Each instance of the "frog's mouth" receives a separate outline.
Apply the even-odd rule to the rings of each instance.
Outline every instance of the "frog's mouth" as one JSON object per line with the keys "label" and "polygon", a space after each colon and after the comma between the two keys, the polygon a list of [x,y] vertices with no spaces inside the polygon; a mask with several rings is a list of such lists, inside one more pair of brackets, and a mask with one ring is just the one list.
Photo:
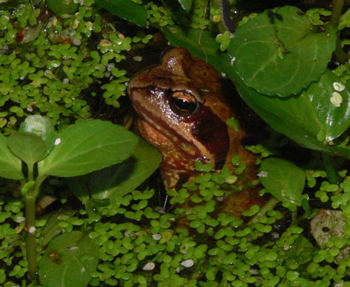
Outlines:
{"label": "frog's mouth", "polygon": [[[138,127],[139,131],[144,138],[160,150],[163,155],[164,159],[170,158],[174,159],[168,162],[170,166],[174,163],[174,168],[180,168],[186,170],[193,170],[194,161],[208,162],[207,156],[202,153],[196,146],[181,136],[181,135],[170,128],[159,124],[155,121],[149,117],[145,117],[145,115],[138,119]],[[191,164],[187,163],[189,160]]]}

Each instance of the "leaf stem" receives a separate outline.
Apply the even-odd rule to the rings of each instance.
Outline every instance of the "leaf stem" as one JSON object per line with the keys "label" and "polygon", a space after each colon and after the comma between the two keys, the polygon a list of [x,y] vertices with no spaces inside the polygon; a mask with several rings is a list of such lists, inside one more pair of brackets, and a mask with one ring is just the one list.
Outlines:
{"label": "leaf stem", "polygon": [[34,176],[33,178],[34,175],[33,174],[34,166],[32,165],[27,164],[28,170],[28,182],[33,180]]}
{"label": "leaf stem", "polygon": [[334,184],[338,183],[338,177],[336,169],[334,168],[334,164],[332,159],[328,154],[324,153],[322,153],[322,159],[325,169],[326,170],[328,179],[330,183]]}
{"label": "leaf stem", "polygon": [[336,37],[337,35],[336,42],[336,48],[334,52],[334,54],[337,60],[341,62],[345,62],[347,60],[347,56],[346,54],[341,47],[340,36],[340,31],[338,31],[338,27],[341,14],[343,9],[344,1],[345,0],[334,0],[333,3],[334,4],[331,17],[330,22],[331,27],[336,31]]}

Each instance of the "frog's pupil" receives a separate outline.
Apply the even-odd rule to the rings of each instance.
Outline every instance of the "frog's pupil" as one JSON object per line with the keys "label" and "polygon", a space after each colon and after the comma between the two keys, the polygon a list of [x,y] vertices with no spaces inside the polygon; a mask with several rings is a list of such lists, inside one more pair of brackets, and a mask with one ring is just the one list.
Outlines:
{"label": "frog's pupil", "polygon": [[175,103],[178,108],[182,110],[185,110],[189,112],[193,112],[195,110],[196,106],[197,105],[193,102],[190,102],[183,99],[177,98],[179,99],[175,99]]}
{"label": "frog's pupil", "polygon": [[183,91],[176,91],[174,92],[170,91],[168,96],[169,96],[170,107],[173,111],[174,112],[182,116],[188,116],[196,112],[198,105],[198,103],[194,96],[190,94]]}

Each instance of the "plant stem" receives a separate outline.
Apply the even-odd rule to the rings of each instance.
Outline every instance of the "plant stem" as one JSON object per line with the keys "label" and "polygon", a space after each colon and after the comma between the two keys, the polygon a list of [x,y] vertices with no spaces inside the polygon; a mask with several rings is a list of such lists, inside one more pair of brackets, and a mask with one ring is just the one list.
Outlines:
{"label": "plant stem", "polygon": [[336,169],[335,170],[334,165],[332,159],[328,154],[324,153],[322,153],[322,159],[325,169],[326,170],[328,179],[330,183],[334,184],[338,183],[338,177]]}
{"label": "plant stem", "polygon": [[33,280],[36,279],[37,275],[37,266],[36,249],[35,226],[35,201],[36,203],[35,197],[30,193],[25,198],[25,206],[26,228],[27,234],[26,243],[26,247],[28,266],[29,274],[29,278]]}
{"label": "plant stem", "polygon": [[[36,197],[38,196],[41,184],[46,178],[46,176],[37,176],[34,187],[29,191],[25,197],[25,204],[26,230],[27,234],[26,235],[26,247],[28,266],[29,277],[32,281],[37,279],[37,273],[38,269],[36,249],[37,249],[36,243],[35,230],[35,223],[36,201]],[[28,166],[28,179],[29,181],[33,180],[33,166]]]}
{"label": "plant stem", "polygon": [[339,22],[343,7],[344,3],[344,0],[334,0],[333,2],[334,4],[330,21],[331,26],[336,30],[338,29],[338,26]]}
{"label": "plant stem", "polygon": [[265,215],[266,212],[273,209],[277,203],[281,202],[280,201],[273,197],[260,209],[260,210],[253,218],[252,217],[248,223],[248,225],[254,223],[258,222],[259,218],[260,218]]}
{"label": "plant stem", "polygon": [[344,0],[334,0],[333,4],[334,4],[330,21],[331,26],[335,29],[337,38],[336,41],[336,48],[334,52],[334,54],[337,60],[341,62],[345,62],[347,60],[347,56],[345,52],[343,51],[341,47],[340,36],[340,31],[337,31],[338,29],[339,22],[342,11],[343,10]]}

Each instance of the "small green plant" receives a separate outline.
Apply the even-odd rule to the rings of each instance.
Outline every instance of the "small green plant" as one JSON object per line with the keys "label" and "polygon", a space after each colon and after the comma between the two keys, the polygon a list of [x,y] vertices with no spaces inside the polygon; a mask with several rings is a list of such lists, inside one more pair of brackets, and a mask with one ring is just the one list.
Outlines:
{"label": "small green plant", "polygon": [[[35,208],[36,200],[40,192],[40,188],[43,182],[48,176],[69,177],[79,176],[120,162],[131,156],[138,141],[137,137],[122,127],[114,125],[109,122],[97,120],[82,121],[68,127],[60,133],[56,133],[48,120],[39,116],[30,116],[24,122],[18,132],[6,138],[0,134],[0,153],[1,162],[0,177],[21,181],[22,188],[21,190],[25,203],[26,252],[30,279],[35,279],[38,270],[37,266],[35,214]],[[65,242],[79,241],[79,257],[85,254],[80,245],[85,234],[81,233],[68,234],[69,240],[61,239]],[[90,256],[90,261],[84,262],[93,269],[95,257]],[[66,256],[59,252],[57,256]]]}

